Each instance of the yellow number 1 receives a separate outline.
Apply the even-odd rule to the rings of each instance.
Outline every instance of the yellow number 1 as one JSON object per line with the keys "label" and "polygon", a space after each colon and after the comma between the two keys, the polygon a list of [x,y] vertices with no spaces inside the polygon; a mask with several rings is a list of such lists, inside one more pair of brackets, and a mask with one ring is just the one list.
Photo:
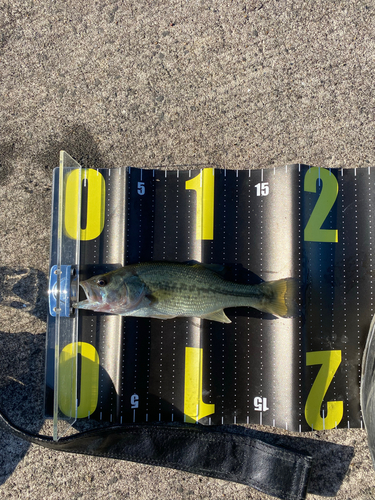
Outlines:
{"label": "yellow number 1", "polygon": [[196,240],[213,240],[214,224],[214,168],[206,168],[208,169],[203,169],[199,175],[187,181],[184,187],[188,190],[196,190]]}
{"label": "yellow number 1", "polygon": [[203,369],[202,365],[203,357],[203,349],[199,348],[185,347],[185,376],[184,399],[184,404],[185,422],[192,423],[199,421],[202,418],[215,412],[215,404],[207,404],[203,402],[202,397]]}

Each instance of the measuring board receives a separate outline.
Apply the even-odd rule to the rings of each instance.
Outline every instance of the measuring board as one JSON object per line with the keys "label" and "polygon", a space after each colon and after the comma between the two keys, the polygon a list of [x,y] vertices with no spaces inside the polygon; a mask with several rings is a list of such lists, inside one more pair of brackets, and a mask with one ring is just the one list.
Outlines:
{"label": "measuring board", "polygon": [[[61,295],[58,307],[52,308],[48,321],[45,413],[57,422],[86,418],[118,424],[136,422],[199,422],[205,424],[256,423],[296,430],[329,429],[336,427],[358,427],[362,425],[359,401],[361,358],[374,307],[373,286],[373,225],[375,173],[373,169],[326,169],[297,164],[270,169],[240,171],[213,169],[174,171],[130,168],[108,169],[81,169],[66,153],[62,153],[62,166],[54,172],[51,270],[56,263],[78,273],[72,280],[73,301],[78,292],[78,281],[129,264],[152,261],[186,262],[191,260],[226,265],[226,278],[237,282],[251,284],[288,277],[298,278],[301,285],[299,294],[300,314],[293,318],[278,318],[251,308],[226,309],[231,325],[196,318],[156,319],[124,317],[82,310],[61,316],[65,298]],[[54,291],[70,278],[61,274],[59,283],[50,284],[50,297],[57,298]]]}

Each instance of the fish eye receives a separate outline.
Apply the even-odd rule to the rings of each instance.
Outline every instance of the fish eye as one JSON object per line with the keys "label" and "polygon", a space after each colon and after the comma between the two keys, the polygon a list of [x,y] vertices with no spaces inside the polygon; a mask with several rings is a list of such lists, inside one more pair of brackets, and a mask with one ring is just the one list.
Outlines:
{"label": "fish eye", "polygon": [[104,287],[107,283],[107,281],[105,279],[101,278],[97,280],[96,284],[100,287]]}

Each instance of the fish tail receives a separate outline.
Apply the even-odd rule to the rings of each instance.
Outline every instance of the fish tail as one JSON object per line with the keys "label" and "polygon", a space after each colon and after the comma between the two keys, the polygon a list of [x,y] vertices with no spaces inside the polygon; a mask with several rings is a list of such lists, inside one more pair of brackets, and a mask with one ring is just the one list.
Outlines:
{"label": "fish tail", "polygon": [[256,307],[262,311],[270,313],[276,316],[287,318],[297,316],[299,312],[298,301],[298,297],[299,283],[298,279],[292,278],[287,278],[274,281],[266,282],[259,285],[259,286],[264,294],[260,305]]}

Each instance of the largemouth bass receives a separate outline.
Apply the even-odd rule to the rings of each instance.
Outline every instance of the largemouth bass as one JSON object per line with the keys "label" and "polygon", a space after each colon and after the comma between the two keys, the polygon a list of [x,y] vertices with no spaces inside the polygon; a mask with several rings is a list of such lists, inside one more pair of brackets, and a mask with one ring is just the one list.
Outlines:
{"label": "largemouth bass", "polygon": [[297,300],[298,280],[289,278],[253,285],[240,284],[226,280],[217,270],[220,266],[195,263],[179,263],[156,262],[129,265],[102,275],[94,276],[80,284],[86,295],[86,299],[75,304],[76,308],[127,316],[146,317],[164,319],[179,317],[197,317],[224,323],[231,322],[224,312],[224,308],[237,307],[251,307],[281,317],[292,317],[298,312]]}

